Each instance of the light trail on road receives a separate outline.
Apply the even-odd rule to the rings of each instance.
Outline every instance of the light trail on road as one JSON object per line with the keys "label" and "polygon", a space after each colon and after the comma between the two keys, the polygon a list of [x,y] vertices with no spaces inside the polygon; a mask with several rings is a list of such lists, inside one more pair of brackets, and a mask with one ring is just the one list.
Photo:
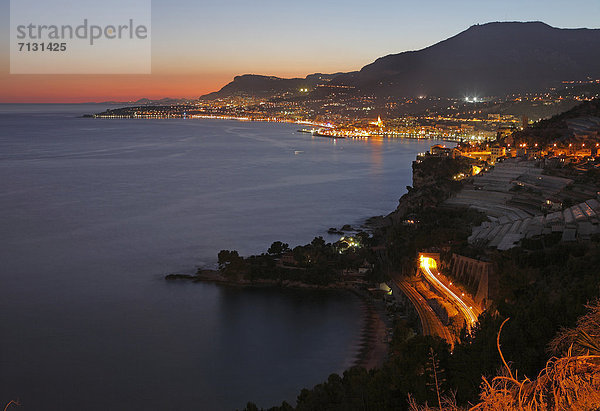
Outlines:
{"label": "light trail on road", "polygon": [[[451,299],[455,304],[465,319],[469,330],[477,321],[477,315],[474,313],[472,308],[468,306],[465,302],[439,280],[436,275],[437,271],[437,262],[432,258],[421,255],[420,258],[420,267],[422,271],[426,275],[426,279],[441,292]],[[432,269],[436,271],[436,273],[433,272]]]}
{"label": "light trail on road", "polygon": [[445,340],[453,347],[454,345],[454,338],[446,326],[444,326],[433,310],[429,305],[424,297],[405,279],[401,279],[396,275],[392,275],[393,280],[399,288],[408,298],[412,303],[416,310],[422,325],[423,335],[439,336]]}

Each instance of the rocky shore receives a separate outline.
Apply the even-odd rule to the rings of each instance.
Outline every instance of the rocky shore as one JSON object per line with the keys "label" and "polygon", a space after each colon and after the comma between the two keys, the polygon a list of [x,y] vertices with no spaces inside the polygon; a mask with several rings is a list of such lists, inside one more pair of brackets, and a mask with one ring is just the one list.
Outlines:
{"label": "rocky shore", "polygon": [[309,284],[297,281],[261,279],[256,279],[251,281],[241,278],[229,278],[224,276],[217,270],[202,269],[196,274],[171,274],[164,276],[167,281],[184,280],[195,282],[199,282],[212,283],[226,286],[243,287],[278,287],[283,288],[306,289],[331,290],[351,290],[351,287],[343,283],[332,283],[327,285]]}

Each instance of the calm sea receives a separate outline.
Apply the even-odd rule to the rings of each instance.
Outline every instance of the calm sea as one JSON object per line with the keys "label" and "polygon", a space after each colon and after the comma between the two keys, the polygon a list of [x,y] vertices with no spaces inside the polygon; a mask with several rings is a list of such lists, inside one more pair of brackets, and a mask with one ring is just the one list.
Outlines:
{"label": "calm sea", "polygon": [[220,249],[237,249],[243,254],[262,252],[276,239],[293,245],[304,244],[333,226],[360,225],[367,217],[390,212],[411,181],[411,161],[435,141],[391,140],[336,140],[299,133],[294,125],[211,120],[100,120],[79,118],[80,114],[101,111],[105,107],[90,105],[0,105],[0,350],[0,403],[19,398],[27,410],[222,410],[243,408],[248,400],[266,408],[286,400],[293,403],[300,388],[313,386],[354,363],[363,319],[359,301],[350,294],[266,289],[243,290],[206,284],[166,283],[162,276],[172,272],[193,272],[197,266],[213,266]]}

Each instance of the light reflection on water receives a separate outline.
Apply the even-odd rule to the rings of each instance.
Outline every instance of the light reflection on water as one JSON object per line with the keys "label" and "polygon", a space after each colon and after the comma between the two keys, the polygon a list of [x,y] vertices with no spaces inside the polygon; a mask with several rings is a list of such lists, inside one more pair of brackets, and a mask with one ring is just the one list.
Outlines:
{"label": "light reflection on water", "polygon": [[75,114],[101,110],[91,106],[0,106],[0,262],[0,286],[4,298],[0,299],[0,402],[18,397],[31,409],[97,410],[112,409],[229,409],[243,406],[249,399],[266,408],[285,399],[293,403],[300,388],[313,385],[350,365],[357,350],[362,315],[356,298],[348,294],[269,290],[240,290],[204,284],[166,283],[162,276],[173,271],[193,271],[196,266],[214,264],[219,249],[237,249],[243,254],[262,252],[275,240],[302,245],[331,227],[350,223],[358,226],[366,217],[392,211],[405,186],[411,184],[411,163],[417,153],[425,150],[433,141],[335,140],[295,132],[299,127],[291,125],[202,120],[97,120],[76,118]]}

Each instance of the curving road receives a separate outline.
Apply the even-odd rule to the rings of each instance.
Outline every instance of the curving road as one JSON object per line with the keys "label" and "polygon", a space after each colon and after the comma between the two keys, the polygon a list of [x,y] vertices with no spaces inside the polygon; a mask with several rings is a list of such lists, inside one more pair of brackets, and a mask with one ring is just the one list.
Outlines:
{"label": "curving road", "polygon": [[436,261],[432,258],[421,256],[420,259],[420,269],[427,281],[448,300],[455,306],[464,318],[469,332],[476,323],[478,318],[479,313],[476,307],[469,305],[439,279],[439,273]]}

